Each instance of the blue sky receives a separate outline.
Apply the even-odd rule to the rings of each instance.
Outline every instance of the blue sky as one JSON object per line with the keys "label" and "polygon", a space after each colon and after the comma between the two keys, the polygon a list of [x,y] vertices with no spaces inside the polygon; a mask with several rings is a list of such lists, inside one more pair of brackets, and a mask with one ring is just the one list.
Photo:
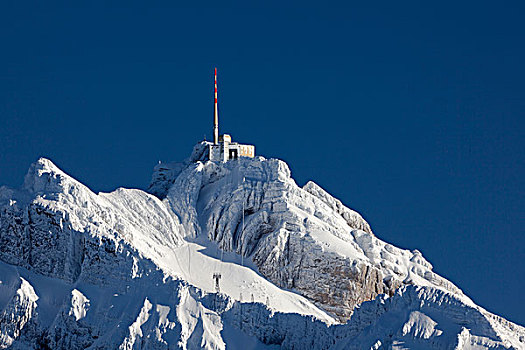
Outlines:
{"label": "blue sky", "polygon": [[236,140],[255,144],[260,155],[285,159],[300,186],[311,179],[364,215],[379,237],[401,247],[420,250],[438,273],[453,281],[480,305],[511,320],[525,325],[524,206],[525,48],[524,2],[452,2],[358,5],[347,2],[268,2],[257,4],[199,2],[199,7],[160,1],[153,4],[127,2],[111,6],[96,2],[86,5],[35,3],[0,4],[0,184],[19,186],[30,163],[43,155],[96,191],[109,191],[121,186],[146,188],[157,160],[181,160],[188,156],[194,143],[212,134],[213,90],[213,67],[218,67],[221,131],[231,133]]}

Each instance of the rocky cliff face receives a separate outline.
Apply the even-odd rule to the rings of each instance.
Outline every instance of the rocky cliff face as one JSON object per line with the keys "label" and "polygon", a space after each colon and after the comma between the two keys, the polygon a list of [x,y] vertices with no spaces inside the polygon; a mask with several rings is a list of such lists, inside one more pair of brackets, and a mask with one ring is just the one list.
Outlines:
{"label": "rocky cliff face", "polygon": [[[275,159],[242,159],[222,164],[207,161],[201,143],[185,163],[159,164],[155,169],[149,192],[125,189],[96,194],[63,172],[48,160],[42,159],[32,165],[20,190],[0,187],[0,348],[100,349],[107,348],[135,349],[200,348],[218,349],[275,346],[291,349],[318,348],[349,349],[394,348],[402,345],[409,348],[524,348],[525,329],[479,308],[455,286],[432,271],[432,266],[418,252],[400,249],[380,240],[363,218],[311,181],[301,188],[293,181],[287,164]],[[211,277],[215,272],[221,272],[220,294]]]}
{"label": "rocky cliff face", "polygon": [[[345,321],[350,317],[355,306],[380,294],[392,295],[399,286],[414,283],[441,287],[455,293],[463,293],[449,282],[432,272],[432,266],[416,251],[403,250],[381,241],[375,237],[368,223],[356,212],[348,208],[313,182],[309,182],[302,188],[295,183],[286,164],[278,159],[243,159],[223,164],[208,162],[188,162],[184,171],[179,171],[181,164],[162,164],[157,167],[150,189],[171,188],[164,193],[155,191],[161,198],[166,197],[175,213],[182,218],[186,233],[192,236],[205,235],[209,240],[216,241],[223,250],[235,252],[253,260],[262,274],[280,287],[296,291],[335,316],[341,321]],[[200,159],[200,144],[191,159]]]}

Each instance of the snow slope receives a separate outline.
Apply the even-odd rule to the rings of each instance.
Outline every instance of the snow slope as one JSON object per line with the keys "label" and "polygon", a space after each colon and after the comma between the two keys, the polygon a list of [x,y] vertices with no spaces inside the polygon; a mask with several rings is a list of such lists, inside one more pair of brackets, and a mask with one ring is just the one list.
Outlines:
{"label": "snow slope", "polygon": [[[155,169],[149,192],[122,188],[110,193],[96,194],[63,172],[47,159],[40,159],[31,166],[21,190],[0,187],[0,348],[102,349],[107,348],[135,349],[200,348],[219,349],[274,348],[303,349],[307,347],[329,349],[416,348],[470,349],[485,348],[525,348],[525,329],[490,313],[477,306],[454,285],[432,271],[432,266],[418,252],[400,249],[378,239],[363,218],[311,181],[301,188],[294,181],[286,164],[276,159],[242,159],[222,164],[207,161],[205,154],[206,142],[197,145],[189,159],[181,163],[159,164]],[[219,294],[212,278],[214,273],[221,273]]]}
{"label": "snow slope", "polygon": [[[172,210],[180,217],[186,236],[192,238],[204,236],[211,241],[217,242],[222,250],[231,251],[252,259],[261,273],[279,287],[293,290],[307,297],[317,305],[330,312],[341,321],[348,320],[355,306],[380,294],[387,293],[392,295],[397,288],[405,283],[432,286],[463,295],[452,283],[433,273],[431,264],[423,258],[419,252],[400,249],[381,241],[374,236],[367,222],[357,213],[345,207],[312,181],[300,189],[292,178],[288,166],[282,160],[258,158],[254,159],[241,159],[223,164],[208,162],[188,162],[185,167],[180,164],[161,164],[157,166],[150,189],[156,195],[168,201]],[[196,147],[190,160],[199,158],[201,144]],[[471,302],[464,295],[465,302]],[[161,188],[169,188],[162,193]]]}

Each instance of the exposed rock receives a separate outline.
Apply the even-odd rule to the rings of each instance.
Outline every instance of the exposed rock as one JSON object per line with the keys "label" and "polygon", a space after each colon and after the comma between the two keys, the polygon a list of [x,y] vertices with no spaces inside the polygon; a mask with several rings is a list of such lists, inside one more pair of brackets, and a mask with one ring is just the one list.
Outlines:
{"label": "exposed rock", "polygon": [[[255,347],[273,345],[288,349],[371,349],[401,346],[419,348],[525,348],[525,329],[477,306],[454,285],[432,271],[432,266],[419,252],[400,249],[377,238],[363,218],[312,182],[301,188],[295,183],[286,164],[276,159],[242,159],[222,164],[208,162],[201,143],[187,162],[157,165],[150,190],[155,196],[139,190],[119,189],[111,193],[96,194],[64,173],[48,160],[41,159],[30,167],[22,190],[0,187],[0,347],[16,349],[143,349],[194,348],[221,349],[249,344]],[[211,275],[199,280],[201,274],[214,272],[219,265],[228,267],[221,281],[224,293],[212,293]],[[229,285],[237,274],[251,277],[250,289]],[[258,289],[269,293],[264,297],[235,293]],[[191,258],[213,263],[206,266],[180,262]],[[190,250],[197,241],[205,245],[191,256]],[[341,324],[336,324],[326,312],[337,317]],[[212,253],[215,244],[222,250]],[[244,257],[244,267],[239,262],[240,256]],[[189,284],[186,280],[196,281],[197,286]],[[229,260],[222,261],[223,252]]]}

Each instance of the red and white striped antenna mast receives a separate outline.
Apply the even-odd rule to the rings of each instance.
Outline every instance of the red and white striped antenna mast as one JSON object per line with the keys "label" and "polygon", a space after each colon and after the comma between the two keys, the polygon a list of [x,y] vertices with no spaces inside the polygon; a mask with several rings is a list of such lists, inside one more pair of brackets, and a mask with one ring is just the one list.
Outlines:
{"label": "red and white striped antenna mast", "polygon": [[214,113],[214,144],[217,145],[218,143],[219,134],[218,125],[218,113],[217,94],[217,68],[215,68],[215,84]]}

